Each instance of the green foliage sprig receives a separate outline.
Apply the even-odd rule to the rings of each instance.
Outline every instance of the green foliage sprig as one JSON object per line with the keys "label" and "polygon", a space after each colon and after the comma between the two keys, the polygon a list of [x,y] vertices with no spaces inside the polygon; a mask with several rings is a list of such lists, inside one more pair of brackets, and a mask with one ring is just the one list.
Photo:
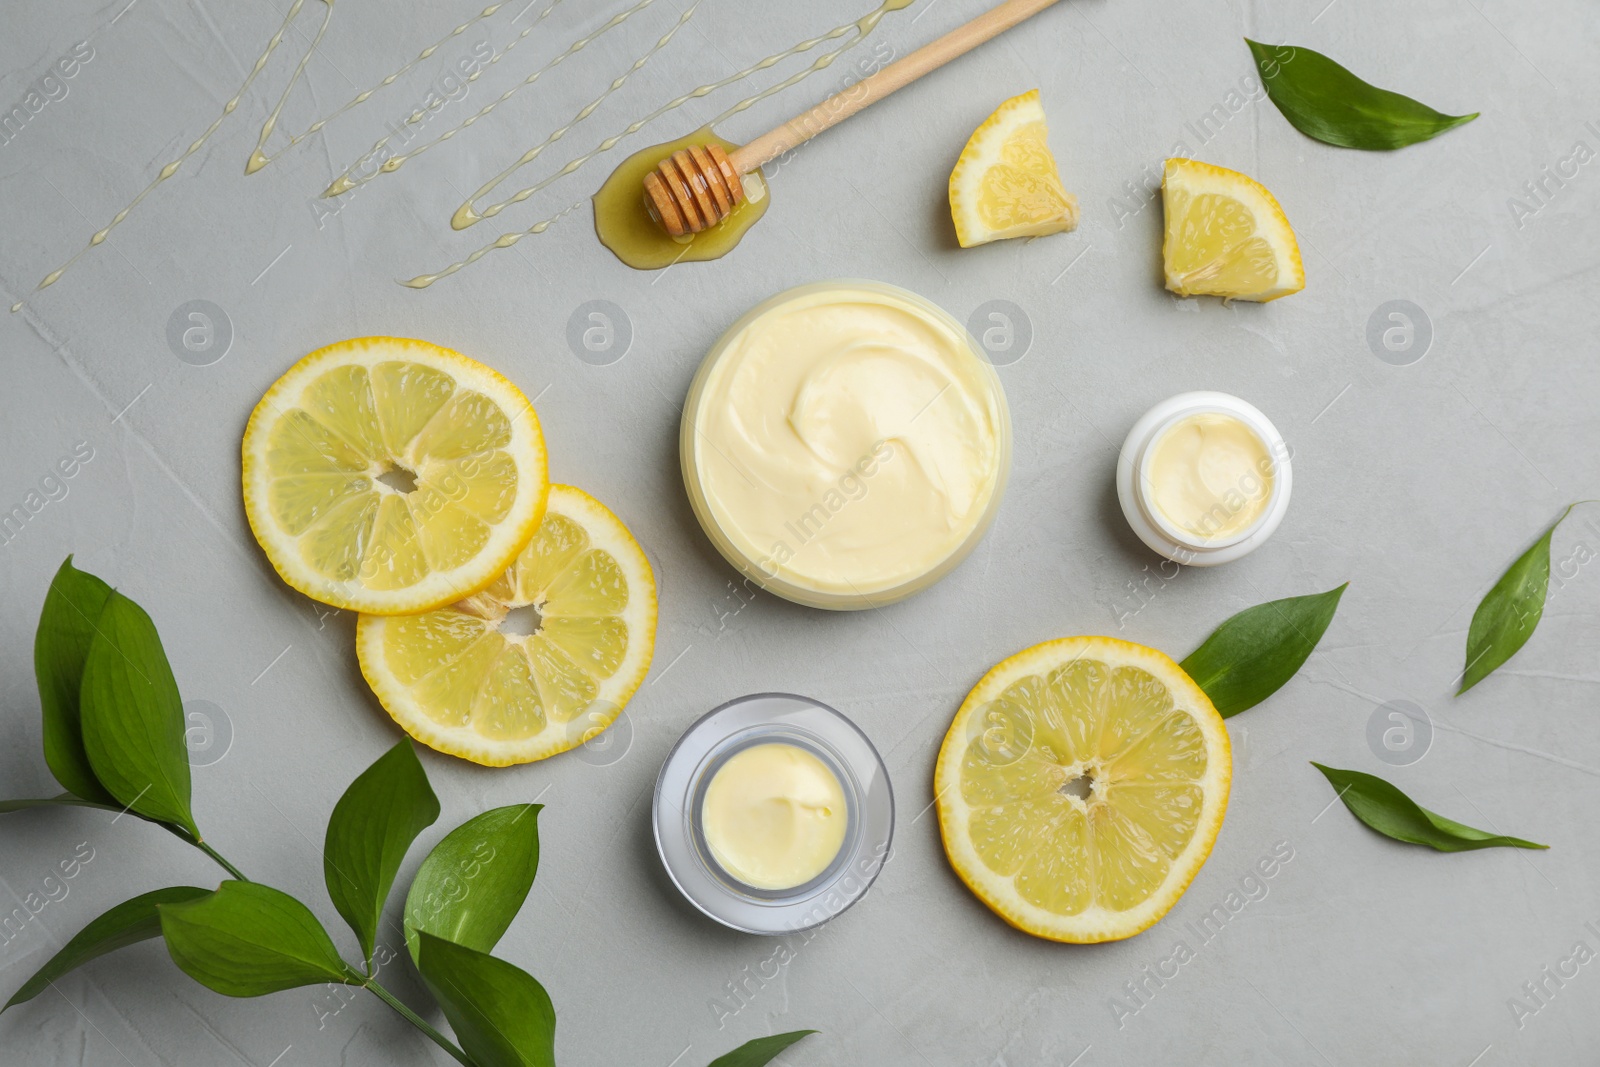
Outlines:
{"label": "green foliage sprig", "polygon": [[[556,1012],[547,991],[532,975],[490,953],[526,900],[539,865],[539,804],[515,804],[482,813],[448,833],[425,858],[406,894],[403,925],[410,958],[454,1033],[454,1041],[410,1009],[377,980],[379,926],[400,867],[416,838],[439,818],[441,807],[409,738],[398,743],[357,776],[333,808],[324,842],[324,875],[329,898],[354,933],[360,952],[359,966],[344,960],[326,929],[305,904],[278,889],[249,879],[205,840],[191,809],[191,785],[180,694],[153,622],[139,606],[93,575],[75,569],[69,556],[51,582],[34,644],[47,766],[66,792],[56,797],[0,801],[0,814],[61,805],[125,812],[162,827],[205,853],[231,876],[214,890],[182,885],[145,893],[117,905],[93,920],[25,982],[0,1012],[30,1000],[73,969],[120,948],[161,935],[176,966],[200,984],[225,995],[250,998],[297,987],[332,983],[365,988],[466,1067],[553,1067]],[[751,1040],[715,1063],[759,1067],[812,1030]]]}

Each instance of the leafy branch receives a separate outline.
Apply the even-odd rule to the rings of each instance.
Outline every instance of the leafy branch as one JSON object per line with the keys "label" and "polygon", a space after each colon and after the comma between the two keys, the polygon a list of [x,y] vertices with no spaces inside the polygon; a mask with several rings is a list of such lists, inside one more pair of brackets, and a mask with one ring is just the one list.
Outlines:
{"label": "leafy branch", "polygon": [[[122,902],[93,920],[25,982],[0,1011],[27,1002],[72,970],[116,950],[160,935],[179,970],[224,996],[249,997],[328,982],[366,989],[465,1067],[553,1067],[556,1012],[547,991],[532,975],[490,953],[526,900],[538,869],[540,804],[514,804],[482,813],[452,830],[429,852],[406,892],[403,927],[410,958],[454,1033],[454,1041],[403,1003],[377,981],[378,968],[397,957],[378,942],[379,926],[405,856],[419,835],[437,820],[442,809],[410,740],[402,740],[356,777],[332,809],[324,844],[324,879],[331,902],[352,931],[360,950],[359,966],[343,960],[329,933],[306,904],[271,886],[250,880],[204,838],[193,814],[181,697],[153,621],[139,606],[93,575],[75,569],[69,556],[52,581],[34,642],[46,764],[66,792],[56,797],[0,801],[0,814],[61,805],[127,813],[162,827],[212,859],[230,875],[214,890],[187,885],[158,889]],[[812,1030],[753,1040],[716,1061],[720,1066],[759,1067]]]}

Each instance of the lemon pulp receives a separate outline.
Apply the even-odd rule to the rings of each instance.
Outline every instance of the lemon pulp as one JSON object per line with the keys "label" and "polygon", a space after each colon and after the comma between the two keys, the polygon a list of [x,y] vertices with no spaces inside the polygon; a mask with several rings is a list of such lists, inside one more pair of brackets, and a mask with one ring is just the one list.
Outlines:
{"label": "lemon pulp", "polygon": [[1037,236],[1075,229],[1078,217],[1077,199],[1065,190],[1047,140],[1048,128],[1038,89],[1005,101],[972,133],[949,178],[949,202],[959,242],[963,248],[1010,237]]}
{"label": "lemon pulp", "polygon": [[946,850],[962,879],[1003,918],[1028,932],[1058,940],[1095,941],[1126,937],[1148,927],[1170,908],[1208,855],[1225,808],[1232,763],[1223,722],[1198,688],[1171,660],[1156,651],[1104,638],[1074,638],[1035,647],[997,666],[969,696],[946,737],[935,778]]}
{"label": "lemon pulp", "polygon": [[1259,183],[1240,173],[1193,160],[1168,159],[1164,169],[1163,194],[1166,227],[1163,248],[1167,289],[1182,295],[1215,295],[1227,298],[1266,302],[1298,291],[1304,287],[1304,271],[1295,235],[1275,197]]}
{"label": "lemon pulp", "polygon": [[[644,677],[653,651],[656,610],[655,584],[647,558],[619,519],[580,489],[552,486],[547,511],[535,535],[504,572],[478,594],[448,607],[404,618],[362,615],[357,628],[358,657],[364,674],[387,711],[414,737],[436,749],[492,766],[527,762],[573,748],[610,726]],[[537,620],[518,628],[518,615],[531,609]]]}
{"label": "lemon pulp", "polygon": [[323,348],[301,360],[268,391],[252,415],[243,444],[245,503],[252,528],[276,569],[292,586],[332,606],[387,613],[425,610],[470,594],[503,570],[537,525],[548,490],[542,434],[532,407],[516,387],[488,368],[447,349],[406,338],[363,338]]}

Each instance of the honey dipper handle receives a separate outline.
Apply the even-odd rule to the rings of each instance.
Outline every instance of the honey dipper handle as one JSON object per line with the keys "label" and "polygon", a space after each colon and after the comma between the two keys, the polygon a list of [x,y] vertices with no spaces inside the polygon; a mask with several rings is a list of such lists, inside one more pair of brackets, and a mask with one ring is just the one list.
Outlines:
{"label": "honey dipper handle", "polygon": [[843,91],[836,93],[803,113],[731,153],[729,160],[739,174],[748,173],[832,126],[1059,1],[1055,0],[1006,0],[995,7]]}

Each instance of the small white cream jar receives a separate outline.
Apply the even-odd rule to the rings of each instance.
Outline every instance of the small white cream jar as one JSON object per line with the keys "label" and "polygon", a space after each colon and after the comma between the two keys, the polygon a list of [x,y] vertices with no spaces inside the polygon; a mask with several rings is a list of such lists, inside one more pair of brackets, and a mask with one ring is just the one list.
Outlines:
{"label": "small white cream jar", "polygon": [[1191,392],[1173,396],[1149,409],[1135,424],[1125,440],[1118,460],[1117,491],[1123,514],[1143,543],[1159,554],[1187,566],[1211,566],[1235,560],[1254,550],[1275,531],[1288,507],[1292,486],[1291,450],[1272,422],[1258,408],[1233,395],[1217,392]]}

